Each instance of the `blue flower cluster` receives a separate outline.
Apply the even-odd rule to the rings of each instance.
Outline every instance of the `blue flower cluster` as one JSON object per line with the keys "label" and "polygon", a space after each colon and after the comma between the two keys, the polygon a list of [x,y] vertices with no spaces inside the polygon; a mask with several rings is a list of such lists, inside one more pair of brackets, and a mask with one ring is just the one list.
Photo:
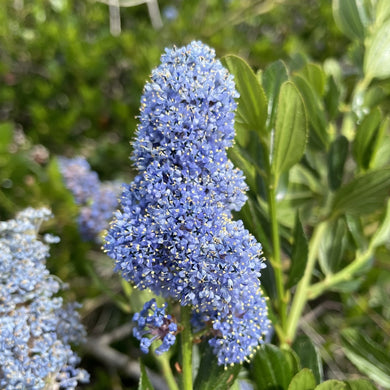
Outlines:
{"label": "blue flower cluster", "polygon": [[[169,350],[169,349],[174,343],[176,339],[177,325],[173,320],[171,315],[166,315],[165,312],[167,305],[166,303],[162,308],[158,308],[155,298],[147,302],[146,302],[141,312],[134,315],[133,320],[138,325],[133,329],[133,333],[136,338],[141,341],[141,351],[144,353],[148,353],[150,347],[153,341],[161,339],[162,343],[155,351],[158,355]],[[152,338],[146,337],[150,335],[152,336]]]}
{"label": "blue flower cluster", "polygon": [[[75,304],[64,305],[62,298],[53,296],[61,289],[61,282],[47,271],[45,264],[50,248],[36,237],[41,222],[49,218],[51,214],[47,209],[33,209],[29,208],[17,215],[16,219],[0,223],[0,388],[6,390],[28,389],[35,390],[51,388],[75,389],[78,382],[88,382],[88,374],[83,370],[75,367],[80,360],[68,344],[81,342],[85,336]],[[53,237],[48,236],[48,241],[53,241]]]}
{"label": "blue flower cluster", "polygon": [[259,278],[264,265],[261,246],[245,229],[241,221],[233,221],[231,211],[240,209],[246,201],[246,185],[242,174],[228,159],[226,149],[232,145],[234,137],[234,116],[236,92],[233,79],[215,57],[215,52],[200,42],[193,42],[186,47],[167,50],[161,59],[161,65],[152,72],[152,81],[146,84],[141,102],[140,123],[137,130],[132,158],[138,173],[133,182],[125,187],[121,197],[122,210],[117,212],[106,237],[105,251],[116,261],[116,270],[141,289],[150,289],[156,294],[179,301],[181,305],[189,305],[205,325],[211,322],[214,335],[209,341],[218,357],[218,362],[225,365],[241,362],[252,354],[269,330],[265,300],[261,295]]}
{"label": "blue flower cluster", "polygon": [[118,203],[118,195],[120,192],[120,184],[112,182],[101,183],[96,172],[91,171],[90,164],[82,157],[78,157],[71,159],[60,157],[59,162],[60,170],[65,182],[66,187],[72,192],[76,203],[80,206],[80,213],[78,219],[79,228],[82,236],[85,240],[98,240],[102,231],[106,229],[114,211],[117,207]]}

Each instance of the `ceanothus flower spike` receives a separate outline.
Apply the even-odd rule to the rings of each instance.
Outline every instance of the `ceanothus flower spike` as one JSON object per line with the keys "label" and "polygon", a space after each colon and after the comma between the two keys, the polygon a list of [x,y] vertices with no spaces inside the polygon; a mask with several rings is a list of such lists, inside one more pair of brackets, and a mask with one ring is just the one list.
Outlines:
{"label": "ceanothus flower spike", "polygon": [[[213,346],[221,364],[241,362],[261,340],[269,325],[268,320],[252,331],[241,322],[249,320],[254,311],[237,308],[243,301],[242,291],[246,290],[261,313],[266,313],[266,306],[260,292],[259,276],[264,265],[261,246],[244,227],[242,221],[233,221],[231,211],[240,209],[246,201],[246,185],[241,171],[233,167],[227,156],[227,148],[231,146],[234,138],[234,112],[236,105],[234,98],[238,97],[232,77],[215,57],[215,51],[200,42],[192,42],[186,47],[167,50],[161,58],[161,64],[152,73],[151,81],[146,84],[141,101],[140,121],[133,144],[132,160],[138,173],[132,183],[125,186],[120,200],[121,210],[116,212],[105,239],[105,250],[115,261],[115,269],[140,289],[151,289],[155,294],[178,301],[182,305],[189,305],[204,320],[231,324],[230,328],[238,327],[247,340],[242,352],[237,355],[218,353],[227,343]],[[224,334],[218,327],[215,338],[223,338]],[[248,275],[254,278],[248,285]],[[234,314],[240,309],[239,318]]]}

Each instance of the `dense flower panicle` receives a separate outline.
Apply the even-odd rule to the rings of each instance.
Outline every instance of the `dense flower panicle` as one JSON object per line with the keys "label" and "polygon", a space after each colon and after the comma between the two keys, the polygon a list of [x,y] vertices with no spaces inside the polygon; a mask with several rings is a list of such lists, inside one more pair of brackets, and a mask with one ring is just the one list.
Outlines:
{"label": "dense flower panicle", "polygon": [[113,182],[101,183],[96,172],[91,171],[91,167],[83,157],[78,157],[71,159],[60,157],[59,162],[60,170],[64,179],[66,187],[72,192],[76,202],[80,207],[80,213],[78,219],[79,228],[82,236],[85,240],[98,240],[99,234],[106,229],[114,211],[117,207],[118,203],[118,196],[120,192],[120,187],[119,183]]}
{"label": "dense flower panicle", "polygon": [[[237,302],[243,301],[242,290],[248,290],[248,294],[256,296],[255,305],[264,312],[258,281],[248,284],[248,275],[252,275],[257,281],[264,266],[262,258],[262,248],[244,227],[241,221],[233,221],[231,211],[240,209],[246,200],[246,185],[241,171],[235,169],[228,159],[226,149],[231,146],[234,136],[234,110],[236,106],[234,99],[237,95],[232,78],[215,57],[214,51],[199,42],[194,42],[183,48],[167,50],[161,59],[161,64],[152,74],[152,80],[146,85],[142,99],[140,121],[136,134],[132,158],[138,173],[131,185],[125,186],[120,200],[121,210],[116,212],[105,240],[105,250],[116,262],[116,269],[123,277],[142,289],[150,289],[155,293],[193,307],[194,311],[225,323],[231,318],[232,327],[243,327],[234,314],[237,310]],[[249,354],[269,326],[264,321],[256,331],[246,333],[251,339],[243,348]],[[229,363],[243,360],[242,352],[237,358],[229,357]],[[245,319],[256,314],[252,311],[246,310]],[[223,338],[224,333],[219,331],[219,337]],[[225,363],[225,356],[218,361]]]}
{"label": "dense flower panicle", "polygon": [[141,341],[141,348],[142,352],[147,353],[152,343],[157,340],[161,340],[162,343],[155,351],[158,355],[169,350],[169,349],[174,343],[176,339],[177,325],[170,315],[166,315],[165,312],[167,306],[165,303],[163,307],[158,308],[155,298],[147,302],[146,302],[141,312],[134,315],[133,320],[138,325],[133,330],[133,334],[137,339]]}
{"label": "dense flower panicle", "polygon": [[5,390],[26,389],[36,390],[45,388],[50,382],[53,386],[49,388],[75,389],[78,382],[88,381],[88,373],[76,367],[80,359],[71,349],[69,343],[79,343],[85,335],[75,304],[64,306],[61,297],[54,297],[61,287],[60,282],[47,271],[45,264],[50,248],[37,239],[37,232],[41,221],[48,219],[51,214],[47,209],[34,210],[30,208],[19,214],[16,219],[0,223],[0,387]]}

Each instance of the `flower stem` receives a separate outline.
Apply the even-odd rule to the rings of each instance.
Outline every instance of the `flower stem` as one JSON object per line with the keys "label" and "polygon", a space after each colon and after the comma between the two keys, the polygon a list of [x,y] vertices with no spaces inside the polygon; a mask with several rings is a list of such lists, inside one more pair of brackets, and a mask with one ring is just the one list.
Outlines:
{"label": "flower stem", "polygon": [[[274,270],[278,299],[278,307],[280,318],[280,323],[282,330],[285,330],[286,322],[287,311],[286,306],[287,305],[284,288],[283,281],[283,277],[281,260],[280,243],[279,231],[277,218],[276,201],[275,186],[271,184],[268,188],[269,208],[270,219],[271,225],[271,229],[273,248],[273,252],[271,260],[270,260]],[[281,343],[285,342],[281,339]]]}
{"label": "flower stem", "polygon": [[308,291],[312,274],[317,258],[320,243],[323,235],[326,230],[327,224],[325,221],[319,224],[315,229],[309,245],[309,250],[308,259],[303,277],[298,284],[296,292],[293,299],[287,323],[286,336],[286,341],[290,346],[294,340],[298,326],[298,323],[308,299]]}
{"label": "flower stem", "polygon": [[183,390],[192,390],[193,386],[192,385],[192,336],[190,320],[191,316],[191,306],[181,306],[181,323],[183,327],[183,331],[181,333],[181,340],[182,362],[182,378]]}
{"label": "flower stem", "polygon": [[169,361],[170,354],[165,353],[160,356],[159,355],[156,359],[165,379],[170,390],[179,390],[179,388],[175,380]]}

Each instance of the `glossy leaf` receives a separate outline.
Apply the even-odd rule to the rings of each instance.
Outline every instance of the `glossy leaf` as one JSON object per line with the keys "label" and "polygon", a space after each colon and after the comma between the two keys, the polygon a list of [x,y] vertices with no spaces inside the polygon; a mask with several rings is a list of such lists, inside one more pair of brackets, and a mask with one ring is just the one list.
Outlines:
{"label": "glossy leaf", "polygon": [[351,39],[356,40],[363,41],[365,36],[365,29],[362,21],[360,16],[356,0],[333,0],[333,14],[337,25],[343,33]]}
{"label": "glossy leaf", "polygon": [[[238,140],[242,137],[242,133],[249,130],[254,130],[259,133],[261,137],[265,136],[264,132],[267,115],[267,103],[264,91],[258,79],[251,68],[244,60],[237,56],[231,55],[225,57],[221,60],[224,65],[234,77],[235,84],[240,96],[238,100],[238,106],[236,114],[236,127]],[[246,145],[245,141],[242,145]]]}
{"label": "glossy leaf", "polygon": [[304,334],[297,336],[292,346],[294,350],[298,356],[300,360],[301,367],[304,368],[310,369],[314,376],[316,383],[321,383],[323,379],[323,370],[322,361],[318,351],[313,343],[309,337]]}
{"label": "glossy leaf", "polygon": [[337,191],[333,200],[332,209],[332,214],[349,214],[364,215],[375,211],[383,207],[385,200],[389,193],[390,189],[390,168],[382,168],[384,169],[373,170],[363,175],[357,177],[347,184],[342,187]]}
{"label": "glossy leaf", "polygon": [[288,71],[284,61],[278,60],[267,67],[261,75],[262,82],[268,101],[268,105],[267,112],[268,110],[267,125],[266,123],[267,129],[271,130],[274,128],[280,88],[283,83],[288,80]]}
{"label": "glossy leaf", "polygon": [[200,344],[200,352],[201,360],[197,376],[196,376],[193,389],[196,390],[226,390],[234,383],[241,369],[241,364],[236,364],[233,366],[227,366],[226,369],[222,366],[217,364],[217,360],[208,343],[207,342]]}
{"label": "glossy leaf", "polygon": [[306,236],[303,230],[303,227],[299,217],[298,212],[296,215],[294,231],[294,241],[292,250],[291,261],[291,266],[289,272],[288,280],[286,285],[288,289],[296,284],[297,284],[302,277],[303,276],[307,261],[308,249],[308,245]]}
{"label": "glossy leaf", "polygon": [[295,360],[295,356],[291,352],[279,349],[279,348],[271,344],[264,344],[256,354],[253,360],[250,372],[256,385],[256,389],[259,390],[287,389],[293,377],[298,370],[298,365]]}
{"label": "glossy leaf", "polygon": [[348,155],[349,145],[348,141],[346,137],[341,135],[332,142],[329,150],[328,157],[328,181],[330,189],[334,191],[339,188],[342,182],[344,170],[344,166]]}
{"label": "glossy leaf", "polygon": [[329,380],[322,383],[315,387],[315,390],[349,390],[347,384],[341,381],[335,380]]}
{"label": "glossy leaf", "polygon": [[280,92],[275,128],[274,144],[272,154],[272,163],[273,171],[276,177],[286,171],[299,161],[303,155],[305,149],[307,138],[307,125],[305,109],[302,99],[296,87],[291,82],[287,82],[282,85]]}
{"label": "glossy leaf", "polygon": [[289,385],[288,390],[314,390],[314,389],[316,385],[316,381],[312,372],[310,369],[304,368],[295,375]]}
{"label": "glossy leaf", "polygon": [[390,77],[390,65],[389,67],[390,59],[390,20],[387,20],[374,34],[370,40],[366,49],[364,61],[364,72],[367,79],[375,78],[382,79]]}
{"label": "glossy leaf", "polygon": [[141,360],[140,365],[140,369],[141,373],[138,388],[138,390],[152,390],[154,389],[149,379],[144,365]]}
{"label": "glossy leaf", "polygon": [[341,334],[342,346],[347,356],[361,372],[365,374],[375,382],[386,388],[390,387],[390,357],[387,350],[384,346],[378,344],[365,335],[355,329],[348,328],[348,329],[343,330]]}
{"label": "glossy leaf", "polygon": [[309,140],[310,143],[319,148],[327,147],[328,143],[327,123],[324,111],[323,101],[320,98],[316,92],[310,85],[305,78],[298,74],[293,77],[293,81],[303,98],[307,114],[311,129]]}
{"label": "glossy leaf", "polygon": [[363,169],[368,169],[370,165],[371,161],[375,154],[375,147],[377,144],[379,130],[382,119],[381,111],[377,108],[369,113],[362,121],[358,127],[357,126],[356,135],[353,146],[353,154],[355,159],[359,166]]}

